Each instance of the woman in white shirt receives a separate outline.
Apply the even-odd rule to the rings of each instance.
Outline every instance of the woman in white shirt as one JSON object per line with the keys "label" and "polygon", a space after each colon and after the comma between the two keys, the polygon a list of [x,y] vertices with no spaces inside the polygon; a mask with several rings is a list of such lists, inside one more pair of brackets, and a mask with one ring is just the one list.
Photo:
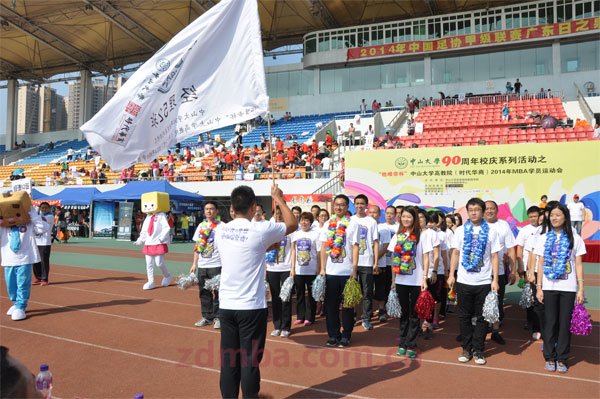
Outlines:
{"label": "woman in white shirt", "polygon": [[571,226],[570,215],[568,208],[557,202],[548,206],[550,216],[546,222],[547,232],[538,238],[534,253],[539,256],[539,272],[537,276],[537,299],[544,304],[544,324],[542,332],[544,345],[545,370],[550,371],[558,371],[565,374],[568,370],[566,363],[570,350],[570,321],[575,302],[582,304],[584,300],[584,275],[582,261],[582,257],[586,252],[585,245],[581,237],[574,232]]}
{"label": "woman in white shirt", "polygon": [[[281,288],[285,280],[290,276],[291,262],[291,242],[292,234],[283,237],[276,249],[267,252],[266,257],[266,275],[272,297],[272,318],[275,329],[271,332],[271,336],[289,337],[291,328],[291,301],[283,302],[280,298],[280,294]],[[275,214],[275,222],[279,223],[283,221],[281,210],[276,207]]]}
{"label": "woman in white shirt", "polygon": [[415,310],[415,305],[420,292],[427,289],[427,277],[429,266],[429,258],[428,253],[433,250],[431,243],[421,240],[421,232],[418,214],[418,208],[410,206],[403,209],[401,216],[401,225],[399,233],[393,236],[387,249],[392,253],[392,269],[395,285],[402,311],[402,315],[400,319],[400,340],[397,355],[402,356],[406,355],[411,358],[416,358],[416,342],[419,332],[420,322]]}
{"label": "woman in white shirt", "polygon": [[318,229],[312,229],[313,217],[312,213],[308,212],[303,212],[300,216],[300,225],[301,229],[294,234],[291,241],[291,275],[294,279],[296,293],[297,307],[297,319],[294,324],[309,326],[314,323],[316,315],[316,302],[312,296],[312,284],[316,276],[320,270],[320,258],[318,255],[319,245],[319,237],[321,233]]}

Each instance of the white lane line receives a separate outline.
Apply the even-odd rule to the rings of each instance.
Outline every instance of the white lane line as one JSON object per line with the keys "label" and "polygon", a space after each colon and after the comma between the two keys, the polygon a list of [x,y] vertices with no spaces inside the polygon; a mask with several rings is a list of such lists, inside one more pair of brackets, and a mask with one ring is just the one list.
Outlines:
{"label": "white lane line", "polygon": [[[483,370],[511,372],[546,377],[595,383],[600,385],[600,381],[582,378],[565,376],[556,374],[541,373],[524,370],[519,370],[485,366],[479,366],[420,358],[416,361],[427,363],[438,364],[461,367],[472,367]],[[212,329],[204,329],[193,327],[183,326],[169,323],[131,317],[77,308],[34,301],[29,302],[49,307],[67,308],[72,310],[112,317],[164,326],[215,334],[221,333]],[[301,344],[288,340],[283,340],[265,339],[270,342],[307,348],[320,349],[326,349],[322,346],[313,345],[307,344]],[[397,359],[389,354],[355,350],[346,348],[344,351],[362,355]]]}
{"label": "white lane line", "polygon": [[[1,328],[22,332],[70,343],[77,344],[90,347],[128,355],[141,358],[160,362],[178,366],[181,366],[181,363],[173,360],[144,354],[105,346],[58,336],[20,328],[11,327],[0,325]],[[356,395],[348,393],[334,391],[306,386],[285,382],[281,382],[273,380],[261,378],[261,382],[263,382],[275,385],[313,391],[329,395],[333,395],[341,397],[348,397],[360,399],[373,399],[373,398]],[[219,369],[204,367],[193,364],[185,364],[186,367],[197,369],[214,373],[220,373]]]}

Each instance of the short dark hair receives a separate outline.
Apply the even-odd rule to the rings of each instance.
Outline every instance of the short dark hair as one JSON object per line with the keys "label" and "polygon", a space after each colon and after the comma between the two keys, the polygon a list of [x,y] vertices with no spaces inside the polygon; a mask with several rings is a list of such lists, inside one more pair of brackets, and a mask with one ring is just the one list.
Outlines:
{"label": "short dark hair", "polygon": [[424,215],[426,222],[427,223],[431,222],[431,214],[424,209],[423,208],[419,208],[417,207],[416,209],[418,214],[420,214]]}
{"label": "short dark hair", "polygon": [[0,394],[2,398],[18,398],[25,397],[26,393],[26,388],[24,379],[19,369],[9,362],[8,357],[8,348],[4,346],[0,346],[0,353],[1,357],[0,362]]}
{"label": "short dark hair", "polygon": [[45,201],[40,203],[40,207],[44,205],[48,205],[46,206],[50,207],[50,204],[47,202]]}
{"label": "short dark hair", "polygon": [[474,198],[476,197],[472,198],[467,202],[466,206],[467,210],[469,206],[476,206],[474,205],[480,206],[480,207],[484,212],[486,208],[485,202],[479,198]]}
{"label": "short dark hair", "polygon": [[300,216],[300,220],[305,219],[309,220],[311,224],[314,222],[314,217],[312,213],[310,212],[302,212]]}
{"label": "short dark hair", "polygon": [[541,208],[538,208],[540,207],[533,205],[535,206],[532,206],[527,209],[527,213],[528,215],[532,213],[538,213],[538,216],[541,212]]}
{"label": "short dark hair", "polygon": [[540,200],[543,200],[544,198],[548,199],[547,195],[542,195],[540,198]]}
{"label": "short dark hair", "polygon": [[397,210],[395,206],[391,205],[390,205],[386,207],[386,211],[389,209],[393,209],[396,214]]}
{"label": "short dark hair", "polygon": [[319,209],[319,210],[321,209],[320,206],[315,204],[316,205],[311,206],[311,211],[315,208]]}
{"label": "short dark hair", "polygon": [[350,202],[349,197],[343,194],[339,194],[334,197],[334,203],[337,199],[341,199],[340,198],[344,200],[347,206],[348,206]]}
{"label": "short dark hair", "polygon": [[218,211],[218,206],[216,202],[212,200],[209,200],[204,202],[203,207],[204,209],[208,204],[213,205]]}
{"label": "short dark hair", "polygon": [[297,206],[295,206],[290,209],[293,211],[295,210],[300,212],[301,214],[302,212],[302,211],[301,207]]}
{"label": "short dark hair", "polygon": [[241,213],[239,214],[247,213],[252,205],[255,204],[262,207],[261,205],[256,203],[256,197],[253,189],[248,186],[243,185],[237,187],[232,191],[231,196],[231,203],[235,213]]}
{"label": "short dark hair", "polygon": [[[484,202],[488,203],[487,202],[494,204],[495,208],[498,209],[498,205],[495,201],[491,200],[487,200]],[[486,207],[487,209],[487,206]]]}
{"label": "short dark hair", "polygon": [[364,200],[366,205],[368,205],[369,202],[367,196],[363,194],[358,194],[354,199],[355,204],[356,202],[356,201],[360,199]]}

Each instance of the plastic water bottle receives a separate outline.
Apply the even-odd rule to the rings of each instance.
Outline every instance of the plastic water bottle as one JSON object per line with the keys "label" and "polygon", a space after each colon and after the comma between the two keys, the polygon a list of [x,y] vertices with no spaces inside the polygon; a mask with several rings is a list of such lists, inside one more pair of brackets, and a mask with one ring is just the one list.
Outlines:
{"label": "plastic water bottle", "polygon": [[52,394],[53,378],[52,374],[49,370],[49,366],[46,364],[41,364],[40,367],[40,371],[36,377],[35,382],[37,391],[41,393],[42,397],[46,399],[50,399]]}

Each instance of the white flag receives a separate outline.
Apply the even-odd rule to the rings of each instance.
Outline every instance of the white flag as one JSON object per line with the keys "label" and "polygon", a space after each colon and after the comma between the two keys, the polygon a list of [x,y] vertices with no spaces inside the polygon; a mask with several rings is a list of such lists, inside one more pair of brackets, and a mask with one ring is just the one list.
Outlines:
{"label": "white flag", "polygon": [[81,128],[90,144],[115,171],[139,162],[150,162],[172,146],[190,136],[242,122],[267,112],[269,100],[266,91],[260,25],[256,0],[223,0],[202,15],[179,33],[136,71],[108,103],[89,121],[84,124]]}

